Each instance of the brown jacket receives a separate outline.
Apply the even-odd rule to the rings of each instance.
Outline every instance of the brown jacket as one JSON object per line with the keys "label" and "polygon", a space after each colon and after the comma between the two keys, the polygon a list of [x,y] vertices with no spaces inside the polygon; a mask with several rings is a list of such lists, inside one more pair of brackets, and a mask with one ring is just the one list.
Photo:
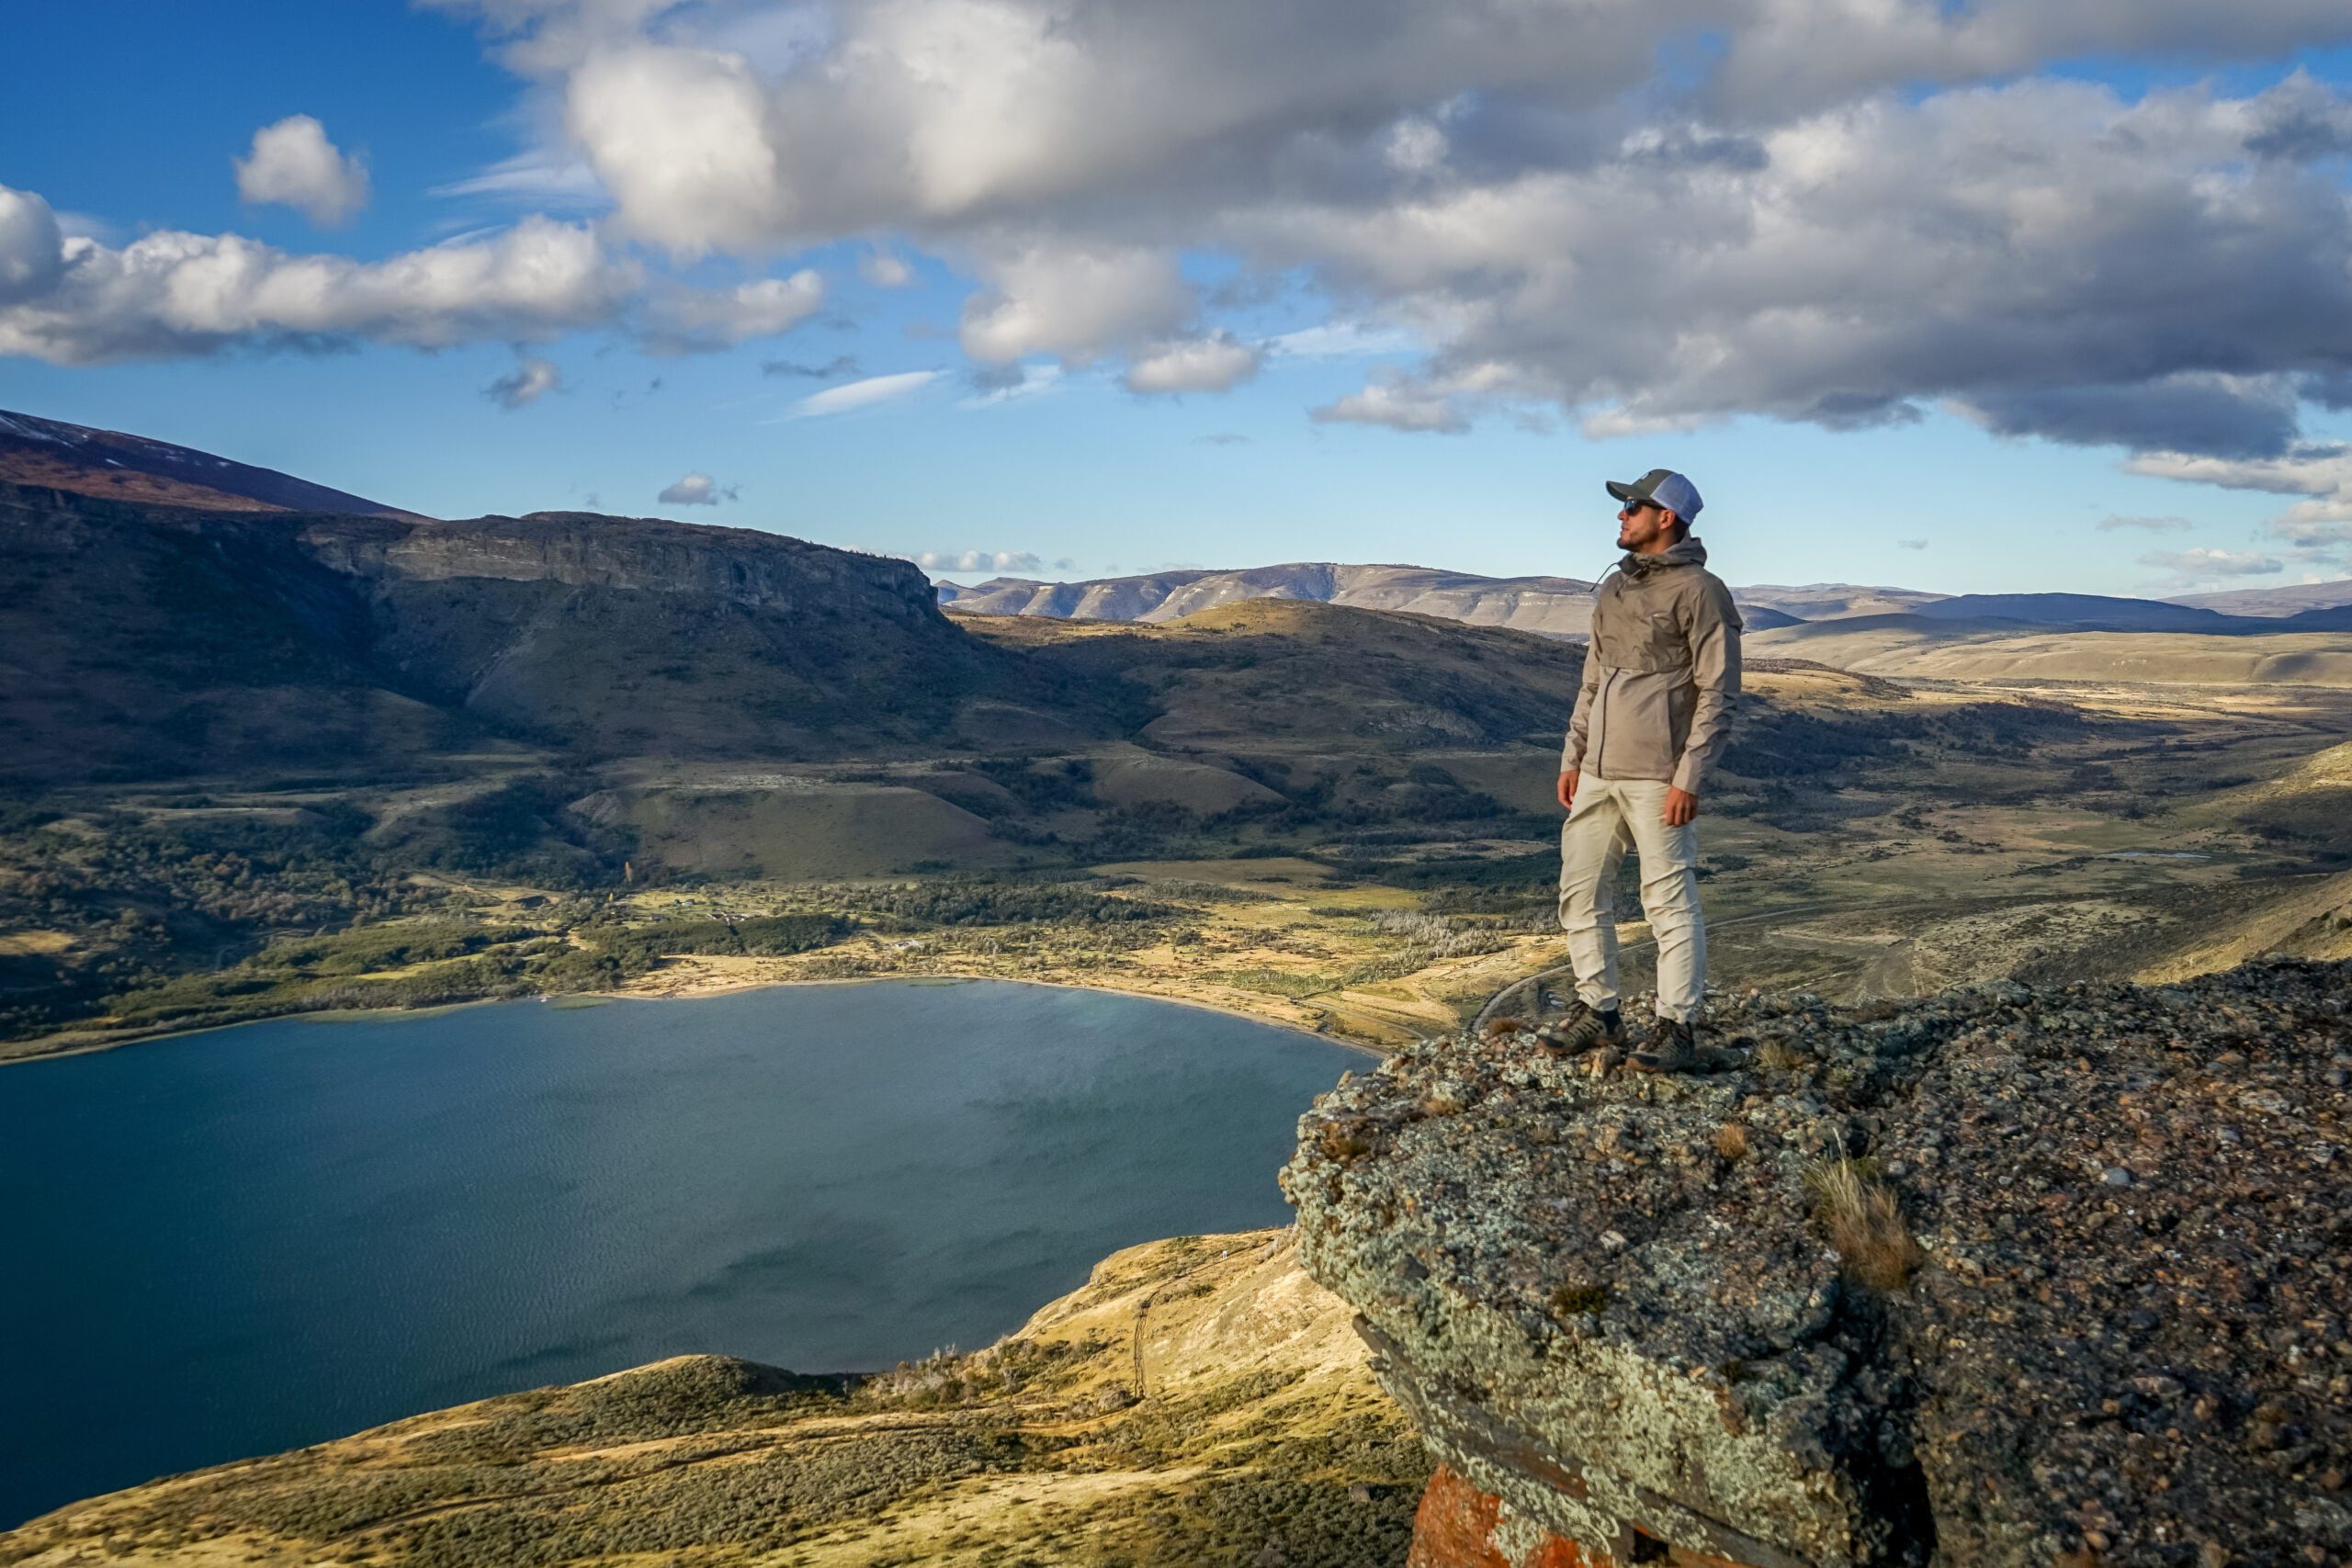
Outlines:
{"label": "brown jacket", "polygon": [[1584,770],[1602,778],[1666,780],[1695,795],[1724,746],[1740,685],[1740,618],[1725,584],[1703,568],[1707,553],[1696,537],[1688,537],[1657,556],[1626,556],[1597,589],[1582,683],[1566,734],[1560,771]]}

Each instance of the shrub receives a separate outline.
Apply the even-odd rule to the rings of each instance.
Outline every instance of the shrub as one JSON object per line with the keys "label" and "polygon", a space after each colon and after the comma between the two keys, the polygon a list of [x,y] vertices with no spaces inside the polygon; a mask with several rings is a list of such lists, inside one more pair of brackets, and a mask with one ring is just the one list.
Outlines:
{"label": "shrub", "polygon": [[1925,1257],[1905,1225],[1895,1195],[1881,1178],[1873,1161],[1842,1157],[1816,1162],[1805,1171],[1805,1184],[1815,1201],[1815,1215],[1852,1280],[1878,1291],[1901,1289]]}

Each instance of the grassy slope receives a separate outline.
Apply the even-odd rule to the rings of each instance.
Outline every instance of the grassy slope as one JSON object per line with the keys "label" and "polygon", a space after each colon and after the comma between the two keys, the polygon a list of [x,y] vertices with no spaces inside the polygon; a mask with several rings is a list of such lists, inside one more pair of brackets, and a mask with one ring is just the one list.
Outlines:
{"label": "grassy slope", "polygon": [[2293,683],[2352,688],[2352,637],[2340,634],[2289,634],[2222,637],[2176,633],[2025,632],[1899,615],[1855,628],[1834,621],[1758,633],[1747,643],[1757,652],[1815,660],[1848,670],[1904,678],[1971,681],[2025,680],[2215,684]]}
{"label": "grassy slope", "polygon": [[527,1568],[531,1564],[795,1563],[815,1568],[880,1568],[887,1563],[1156,1565],[1248,1560],[1272,1545],[1294,1568],[1398,1561],[1427,1464],[1417,1440],[1373,1382],[1347,1308],[1298,1271],[1283,1231],[1161,1241],[1112,1255],[1078,1292],[1048,1305],[1007,1340],[970,1356],[944,1355],[875,1380],[802,1379],[721,1358],[684,1358],[580,1385],[531,1392],[415,1417],[336,1442],[165,1480],[63,1509],[0,1540],[0,1564],[51,1568],[97,1551],[111,1562],[179,1566],[365,1561],[389,1568]]}

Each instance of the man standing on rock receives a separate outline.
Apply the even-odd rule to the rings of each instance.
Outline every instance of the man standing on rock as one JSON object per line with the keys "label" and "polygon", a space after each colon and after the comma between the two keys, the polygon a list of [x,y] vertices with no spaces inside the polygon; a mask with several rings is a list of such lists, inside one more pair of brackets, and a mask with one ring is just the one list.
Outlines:
{"label": "man standing on rock", "polygon": [[1628,552],[1597,588],[1581,686],[1566,737],[1556,796],[1569,814],[1564,828],[1559,905],[1578,996],[1568,1016],[1544,1032],[1552,1045],[1575,1053],[1620,1039],[1615,894],[1619,868],[1629,845],[1639,855],[1641,902],[1657,946],[1657,1022],[1628,1064],[1644,1071],[1689,1072],[1700,1060],[1694,1032],[1704,998],[1705,941],[1697,892],[1695,818],[1708,768],[1723,749],[1740,684],[1740,620],[1726,585],[1704,569],[1706,551],[1689,528],[1703,502],[1685,476],[1660,468],[1630,483],[1607,481],[1607,491],[1620,502],[1618,545]]}

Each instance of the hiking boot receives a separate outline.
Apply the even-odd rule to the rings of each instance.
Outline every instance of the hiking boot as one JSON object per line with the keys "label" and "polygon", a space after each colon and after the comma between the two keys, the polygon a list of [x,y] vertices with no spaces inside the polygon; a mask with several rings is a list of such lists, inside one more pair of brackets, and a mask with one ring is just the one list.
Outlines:
{"label": "hiking boot", "polygon": [[1562,1055],[1578,1055],[1603,1043],[1616,1041],[1621,1035],[1621,1013],[1617,1009],[1597,1010],[1579,1000],[1573,1002],[1566,1018],[1538,1029],[1537,1037],[1550,1052]]}
{"label": "hiking boot", "polygon": [[1633,1070],[1654,1073],[1688,1073],[1698,1069],[1702,1061],[1692,1024],[1662,1018],[1657,1020],[1643,1046],[1631,1055],[1627,1064]]}

